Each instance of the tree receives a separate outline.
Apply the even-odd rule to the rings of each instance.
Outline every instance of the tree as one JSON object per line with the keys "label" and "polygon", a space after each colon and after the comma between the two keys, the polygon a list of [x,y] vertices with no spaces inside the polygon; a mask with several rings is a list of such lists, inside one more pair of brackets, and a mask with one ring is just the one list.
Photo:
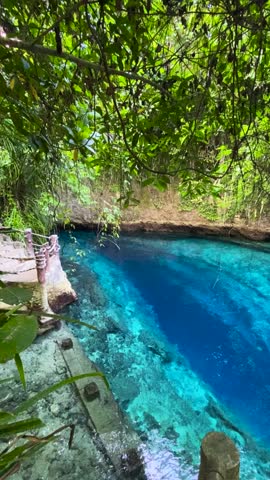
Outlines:
{"label": "tree", "polygon": [[1,119],[12,121],[15,135],[23,136],[33,153],[41,157],[43,167],[60,165],[62,151],[72,151],[75,162],[79,158],[89,165],[120,172],[120,179],[126,176],[143,178],[145,184],[154,183],[160,188],[165,188],[171,176],[177,175],[191,190],[194,179],[206,185],[230,175],[236,166],[244,178],[246,174],[245,161],[251,162],[255,177],[260,177],[262,187],[268,177],[269,127],[269,101],[270,87],[268,75],[270,52],[268,38],[270,1],[217,0],[206,6],[203,1],[149,0],[81,0],[71,6],[66,0],[43,2],[3,0],[1,16],[0,54],[2,65],[0,83],[2,99],[0,111]]}

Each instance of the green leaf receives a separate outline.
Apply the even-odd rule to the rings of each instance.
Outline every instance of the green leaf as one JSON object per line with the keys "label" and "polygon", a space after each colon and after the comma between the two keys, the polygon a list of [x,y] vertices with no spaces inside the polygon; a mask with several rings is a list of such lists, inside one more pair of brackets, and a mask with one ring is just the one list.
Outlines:
{"label": "green leaf", "polygon": [[142,180],[142,185],[143,187],[153,184],[155,181],[155,177],[151,177],[147,179],[143,181]]}
{"label": "green leaf", "polygon": [[[31,451],[33,448],[33,444],[29,442],[28,442],[23,445],[14,448],[14,449],[0,457],[0,468],[11,469],[9,468],[15,464],[13,463],[20,461],[26,456],[24,452]],[[3,475],[5,471],[1,470],[0,469],[0,474]],[[2,478],[8,478],[6,477],[2,476],[4,477]]]}
{"label": "green leaf", "polygon": [[[12,121],[15,127],[18,131],[19,133],[24,135],[28,133],[26,131],[23,127],[23,117],[20,115],[21,114],[14,111],[11,111],[10,114]],[[15,83],[14,84],[15,86]]]}
{"label": "green leaf", "polygon": [[9,318],[10,317],[24,306],[23,304],[18,304],[11,308],[9,307],[11,306],[6,306],[8,307],[4,309],[0,309],[0,312],[4,312],[3,318],[5,320],[2,322],[2,313],[0,316],[0,326],[1,324],[2,323],[6,323],[6,322]]}
{"label": "green leaf", "polygon": [[15,364],[16,362],[17,369],[19,373],[22,384],[25,390],[26,388],[26,383],[25,378],[23,365],[19,354],[16,354],[14,360],[15,358]]}
{"label": "green leaf", "polygon": [[69,323],[73,323],[79,325],[84,326],[90,329],[92,329],[98,331],[98,328],[92,325],[82,321],[74,319],[71,319],[70,317],[60,314],[55,314],[44,312],[38,312],[38,316],[43,316],[56,319],[65,321]]}
{"label": "green leaf", "polygon": [[155,181],[154,185],[158,190],[162,192],[166,190],[168,186],[167,181],[162,180],[162,177],[160,180],[159,178]]}
{"label": "green leaf", "polygon": [[3,96],[6,94],[7,88],[6,82],[1,74],[0,75],[0,95]]}
{"label": "green leaf", "polygon": [[13,420],[15,416],[12,413],[4,411],[0,411],[0,424],[4,422],[4,423],[8,423],[9,420]]}
{"label": "green leaf", "polygon": [[6,303],[11,305],[24,304],[30,301],[32,297],[32,290],[24,288],[18,287],[5,287],[0,289],[0,301],[2,301]]}
{"label": "green leaf", "polygon": [[32,446],[28,443],[25,444],[21,446],[17,447],[16,447],[8,453],[4,454],[0,457],[0,471],[1,479],[4,478],[4,479],[9,477],[13,472],[14,474],[13,468],[17,463],[20,467],[18,460],[21,460],[22,457],[24,452]]}
{"label": "green leaf", "polygon": [[12,436],[18,433],[24,432],[25,431],[43,427],[44,425],[42,421],[38,418],[29,418],[29,419],[17,421],[12,423],[2,424],[0,426],[0,438],[3,438],[8,436]]}
{"label": "green leaf", "polygon": [[94,373],[90,373],[82,374],[77,376],[71,377],[51,386],[40,392],[31,398],[23,402],[15,409],[14,414],[18,414],[30,408],[40,400],[46,397],[51,393],[61,388],[66,385],[73,383],[81,379],[91,377],[100,377],[104,382],[107,388],[110,388],[106,378],[104,374],[100,372],[96,372]]}
{"label": "green leaf", "polygon": [[132,148],[133,148],[137,145],[139,137],[139,133],[135,133],[134,137],[133,135],[132,144]]}
{"label": "green leaf", "polygon": [[37,334],[38,328],[38,324],[37,320],[34,316],[26,315],[16,315],[9,320],[0,329],[0,363],[4,363],[9,360],[15,357],[15,355],[26,349],[30,345],[31,345]]}

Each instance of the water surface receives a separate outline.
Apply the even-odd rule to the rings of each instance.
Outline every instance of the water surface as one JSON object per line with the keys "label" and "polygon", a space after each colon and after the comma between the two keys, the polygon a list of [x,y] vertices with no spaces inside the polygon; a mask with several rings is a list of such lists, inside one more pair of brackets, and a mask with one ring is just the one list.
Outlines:
{"label": "water surface", "polygon": [[264,480],[270,478],[270,428],[268,422],[270,407],[270,379],[269,375],[270,355],[270,326],[269,315],[270,281],[270,256],[267,252],[219,241],[187,238],[139,236],[123,236],[119,242],[120,250],[109,242],[104,249],[97,246],[94,235],[84,232],[76,232],[71,239],[67,233],[62,236],[63,251],[69,276],[79,295],[79,302],[70,307],[70,313],[99,326],[100,332],[91,334],[84,328],[74,330],[88,355],[99,364],[106,374],[116,397],[140,434],[144,442],[143,452],[147,465],[147,475],[150,480],[190,480],[196,478],[200,440],[210,430],[222,430],[236,442],[241,451],[241,480]]}

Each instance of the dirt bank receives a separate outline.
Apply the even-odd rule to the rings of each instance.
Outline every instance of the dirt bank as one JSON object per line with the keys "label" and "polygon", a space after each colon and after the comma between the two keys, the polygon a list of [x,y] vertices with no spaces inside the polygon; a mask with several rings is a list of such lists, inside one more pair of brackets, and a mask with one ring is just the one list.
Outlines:
{"label": "dirt bank", "polygon": [[[139,205],[129,207],[122,210],[122,219],[121,230],[127,232],[144,232],[173,233],[181,235],[187,235],[205,237],[213,236],[240,239],[245,239],[253,241],[266,241],[270,240],[270,220],[266,218],[263,221],[248,223],[244,219],[236,218],[233,223],[223,222],[216,222],[210,221],[203,217],[196,210],[188,211],[184,211],[180,206],[178,193],[173,189],[163,192],[159,192],[155,189],[149,187],[136,192],[136,197],[140,199]],[[82,205],[72,194],[67,194],[63,195],[62,199],[66,209],[69,213],[70,221],[76,228],[91,229],[97,229],[100,214],[103,208],[113,204],[114,199],[118,198],[116,194],[108,191],[93,191],[93,200],[91,205]]]}

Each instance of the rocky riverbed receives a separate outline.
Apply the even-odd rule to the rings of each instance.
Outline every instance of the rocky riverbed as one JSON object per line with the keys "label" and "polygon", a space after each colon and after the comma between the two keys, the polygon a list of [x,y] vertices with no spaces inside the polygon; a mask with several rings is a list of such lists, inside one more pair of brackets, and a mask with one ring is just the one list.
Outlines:
{"label": "rocky riverbed", "polygon": [[[58,440],[47,445],[36,455],[25,462],[18,473],[13,476],[14,480],[54,480],[62,478],[69,480],[112,480],[116,478],[106,460],[95,444],[93,434],[88,425],[89,417],[84,408],[73,385],[68,385],[51,394],[46,398],[39,401],[28,413],[32,416],[38,416],[46,426],[37,432],[32,432],[40,436],[44,436],[64,425],[75,425],[75,430],[72,448],[68,449],[69,429],[65,430],[59,434]],[[27,392],[24,391],[19,379],[14,362],[12,361],[0,366],[0,378],[14,376],[14,381],[5,384],[1,387],[0,406],[1,410],[12,411],[20,402],[67,377],[67,368],[57,343],[71,334],[64,325],[60,331],[52,331],[43,336],[38,338],[32,346],[21,354],[24,366],[27,384]],[[2,450],[5,445],[0,445]]]}

